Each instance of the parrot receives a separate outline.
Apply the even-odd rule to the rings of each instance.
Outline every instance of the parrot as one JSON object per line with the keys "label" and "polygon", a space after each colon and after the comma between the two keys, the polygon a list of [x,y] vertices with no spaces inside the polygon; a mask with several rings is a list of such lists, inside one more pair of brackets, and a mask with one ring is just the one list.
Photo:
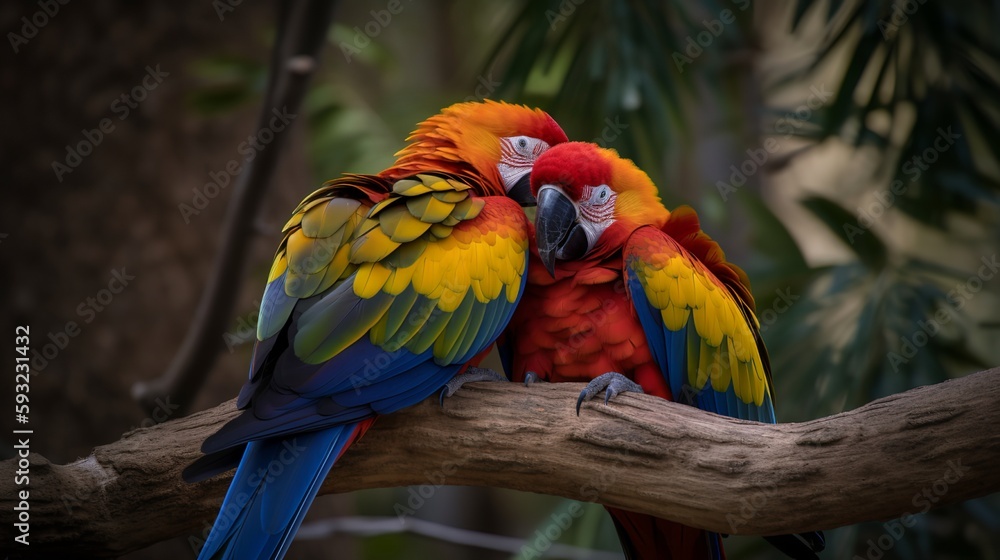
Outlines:
{"label": "parrot", "polygon": [[[646,393],[723,415],[766,423],[775,423],[770,365],[754,312],[755,306],[746,273],[727,260],[719,245],[701,230],[696,211],[685,205],[668,212],[661,202],[655,184],[634,163],[592,143],[570,142],[554,146],[537,159],[531,173],[531,189],[538,199],[526,289],[499,346],[505,369],[513,381],[588,382],[576,403],[577,415],[582,403],[605,391],[605,402],[624,391]],[[643,514],[608,507],[628,559],[724,559],[721,535]],[[793,558],[811,558],[826,545],[822,533],[768,537],[772,544]]]}
{"label": "parrot", "polygon": [[552,146],[567,141],[565,133],[547,113],[524,106],[486,100],[456,103],[419,124],[390,168],[374,175],[344,174],[304,198],[286,224],[263,293],[249,375],[236,400],[241,413],[203,441],[202,456],[186,468],[182,476],[191,483],[237,468],[199,558],[282,558],[332,465],[372,424],[376,418],[420,402],[472,368],[505,328],[523,292],[531,227],[521,205],[533,204],[528,174],[536,158]]}

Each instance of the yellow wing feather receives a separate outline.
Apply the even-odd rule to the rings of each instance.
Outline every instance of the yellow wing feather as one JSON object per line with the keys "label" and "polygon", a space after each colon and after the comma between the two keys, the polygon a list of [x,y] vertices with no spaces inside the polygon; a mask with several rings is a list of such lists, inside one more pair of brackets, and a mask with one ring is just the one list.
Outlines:
{"label": "yellow wing feather", "polygon": [[[761,406],[770,390],[755,334],[756,324],[745,317],[737,300],[704,265],[679,245],[658,232],[630,249],[630,274],[637,275],[646,300],[658,313],[664,328],[674,332],[690,329],[687,339],[688,370],[686,380],[696,392],[710,387],[721,394],[732,387],[737,397],[745,403]],[[645,242],[664,244],[660,246],[644,246]]]}
{"label": "yellow wing feather", "polygon": [[[274,259],[265,296],[271,310],[257,328],[261,339],[274,335],[290,315],[292,302],[322,294],[322,298],[300,316],[294,342],[295,354],[308,363],[320,363],[354,343],[368,331],[372,342],[392,352],[403,347],[418,354],[432,347],[435,359],[444,364],[488,343],[499,331],[496,317],[508,316],[494,307],[513,305],[520,295],[527,260],[528,228],[526,217],[516,203],[505,197],[473,198],[469,185],[447,178],[423,174],[410,179],[371,185],[367,177],[351,176],[307,197],[284,227],[285,237]],[[348,289],[357,305],[342,296]],[[374,191],[383,195],[365,196]]]}
{"label": "yellow wing feather", "polygon": [[[353,292],[358,298],[371,299],[380,294],[397,297],[409,291],[416,294],[416,301],[410,296],[390,305],[372,333],[372,341],[377,344],[397,343],[415,352],[433,346],[436,359],[449,360],[473,346],[476,325],[465,325],[465,320],[481,320],[488,315],[481,306],[498,304],[509,305],[517,301],[525,271],[528,242],[526,218],[514,202],[504,197],[473,198],[467,184],[430,175],[418,175],[416,179],[397,181],[389,198],[372,207],[365,219],[378,225],[362,224],[350,245],[349,262],[357,268],[353,281]],[[420,337],[398,326],[407,322],[420,323],[424,331]],[[420,302],[430,303],[438,314],[427,317]]]}

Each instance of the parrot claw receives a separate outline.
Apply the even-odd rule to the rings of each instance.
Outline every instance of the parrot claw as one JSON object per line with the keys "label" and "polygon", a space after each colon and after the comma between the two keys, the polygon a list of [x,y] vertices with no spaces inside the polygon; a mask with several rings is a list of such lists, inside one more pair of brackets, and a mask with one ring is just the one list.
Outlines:
{"label": "parrot claw", "polygon": [[576,406],[577,415],[579,416],[582,403],[587,400],[591,400],[602,391],[605,391],[605,405],[607,405],[610,399],[621,393],[630,392],[644,393],[642,387],[621,374],[616,372],[608,372],[591,380],[581,393],[577,401]]}
{"label": "parrot claw", "polygon": [[442,407],[446,397],[450,397],[467,383],[484,381],[493,382],[507,382],[508,380],[505,376],[489,368],[482,368],[470,366],[465,372],[455,376],[442,388],[439,397],[439,403]]}
{"label": "parrot claw", "polygon": [[538,374],[532,371],[528,371],[525,375],[524,382],[525,387],[529,387],[532,384],[538,382],[544,382],[538,375]]}

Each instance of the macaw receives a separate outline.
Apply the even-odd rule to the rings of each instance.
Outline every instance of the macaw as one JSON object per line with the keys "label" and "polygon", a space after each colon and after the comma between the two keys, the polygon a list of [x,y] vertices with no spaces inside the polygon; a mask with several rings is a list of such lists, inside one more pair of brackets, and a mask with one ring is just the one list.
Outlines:
{"label": "macaw", "polygon": [[[647,175],[615,152],[589,143],[570,142],[553,147],[536,161],[530,179],[538,203],[535,220],[536,242],[532,247],[526,290],[502,340],[501,357],[514,381],[588,382],[575,407],[605,390],[605,402],[624,391],[643,392],[727,416],[775,423],[769,363],[760,334],[748,278],[738,266],[727,262],[719,245],[701,231],[696,213],[688,206],[669,211],[661,204],[656,188]],[[650,516],[608,507],[628,559],[718,559],[724,557],[720,535]],[[812,558],[823,546],[822,533],[769,538],[777,547],[793,557]]]}
{"label": "macaw", "polygon": [[535,159],[551,146],[568,140],[558,124],[544,112],[517,105],[488,101],[455,104],[417,126],[393,166],[376,175],[344,175],[305,197],[283,229],[284,237],[277,250],[262,299],[249,379],[238,395],[237,406],[244,411],[203,442],[204,456],[184,470],[187,481],[203,480],[239,464],[220,511],[198,558],[282,558],[333,463],[371,426],[375,418],[414,404],[433,394],[490,348],[509,320],[523,291],[530,233],[528,221],[518,202],[532,203],[528,174]]}

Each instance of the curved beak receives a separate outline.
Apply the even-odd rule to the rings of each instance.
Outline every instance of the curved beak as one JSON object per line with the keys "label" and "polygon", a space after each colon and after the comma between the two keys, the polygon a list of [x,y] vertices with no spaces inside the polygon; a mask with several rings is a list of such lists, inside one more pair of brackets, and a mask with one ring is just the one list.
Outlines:
{"label": "curved beak", "polygon": [[536,198],[532,195],[530,185],[530,172],[525,172],[517,181],[511,189],[507,192],[507,196],[512,199],[523,207],[531,207],[537,204]]}
{"label": "curved beak", "polygon": [[559,189],[550,185],[544,185],[538,192],[537,203],[538,207],[535,220],[536,240],[540,257],[549,273],[555,278],[555,262],[557,255],[566,245],[571,232],[577,224],[577,209],[573,202]]}

